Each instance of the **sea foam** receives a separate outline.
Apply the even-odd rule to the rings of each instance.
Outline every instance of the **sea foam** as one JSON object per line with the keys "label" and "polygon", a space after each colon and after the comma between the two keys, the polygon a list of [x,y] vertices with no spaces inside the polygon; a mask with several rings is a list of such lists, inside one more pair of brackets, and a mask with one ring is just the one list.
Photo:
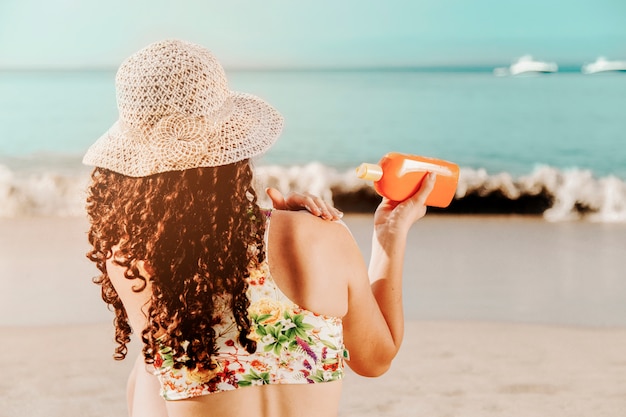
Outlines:
{"label": "sea foam", "polygon": [[88,175],[60,173],[50,171],[25,174],[17,173],[0,164],[0,217],[11,218],[11,217],[56,216],[64,217],[84,215],[84,208]]}
{"label": "sea foam", "polygon": [[[626,181],[614,176],[596,177],[591,171],[578,169],[563,170],[548,166],[540,166],[527,175],[515,176],[508,173],[489,173],[483,169],[461,168],[456,196],[448,209],[429,209],[437,213],[470,214],[505,214],[540,215],[549,221],[587,220],[597,222],[626,222]],[[49,171],[24,173],[14,171],[0,164],[0,218],[44,216],[57,217],[84,216],[85,198],[89,175],[85,170],[78,170],[74,173]],[[291,191],[311,193],[333,203],[344,212],[373,212],[380,199],[369,182],[357,178],[354,169],[339,170],[319,163],[311,163],[306,165],[286,167],[282,166],[259,166],[255,168],[257,188],[261,205],[271,204],[264,191],[265,187],[274,187],[284,193]]]}
{"label": "sea foam", "polygon": [[[465,214],[527,214],[542,215],[548,221],[562,221],[583,219],[601,222],[626,222],[626,182],[614,176],[596,178],[591,171],[578,169],[562,170],[547,166],[539,166],[530,174],[517,177],[505,172],[492,174],[483,169],[461,168],[455,199],[447,209],[430,209],[435,212]],[[347,212],[360,211],[373,211],[380,199],[373,190],[371,184],[357,178],[353,170],[341,171],[314,163],[308,165],[288,168],[272,167],[259,167],[257,174],[260,182],[286,192],[290,190],[311,192],[328,200],[332,199],[337,207]]]}

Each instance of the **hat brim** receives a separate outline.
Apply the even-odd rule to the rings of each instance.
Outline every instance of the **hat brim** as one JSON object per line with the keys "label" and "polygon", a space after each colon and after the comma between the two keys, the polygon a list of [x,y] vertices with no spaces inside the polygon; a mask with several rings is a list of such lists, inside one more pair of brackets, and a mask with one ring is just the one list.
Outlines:
{"label": "hat brim", "polygon": [[133,177],[142,177],[169,171],[178,171],[192,168],[221,166],[258,156],[266,152],[277,140],[283,128],[283,118],[273,107],[260,98],[249,94],[232,92],[229,98],[232,108],[230,114],[215,127],[215,133],[206,137],[206,142],[201,147],[186,149],[184,153],[170,153],[167,158],[162,157],[163,149],[150,140],[150,133],[140,134],[133,130],[125,128],[118,121],[88,149],[83,159],[84,164],[108,169],[121,174]]}

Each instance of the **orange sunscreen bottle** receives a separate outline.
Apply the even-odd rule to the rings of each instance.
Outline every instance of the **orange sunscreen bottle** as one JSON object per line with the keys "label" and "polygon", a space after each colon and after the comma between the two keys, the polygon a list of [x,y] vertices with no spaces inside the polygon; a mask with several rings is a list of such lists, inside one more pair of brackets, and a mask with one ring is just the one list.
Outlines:
{"label": "orange sunscreen bottle", "polygon": [[459,165],[443,160],[420,156],[392,152],[385,155],[378,164],[363,163],[357,169],[357,176],[362,179],[374,181],[374,188],[381,195],[393,201],[404,201],[417,191],[426,175],[430,172],[434,172],[437,176],[434,188],[425,202],[427,206],[446,207],[451,203],[457,188],[459,173]]}

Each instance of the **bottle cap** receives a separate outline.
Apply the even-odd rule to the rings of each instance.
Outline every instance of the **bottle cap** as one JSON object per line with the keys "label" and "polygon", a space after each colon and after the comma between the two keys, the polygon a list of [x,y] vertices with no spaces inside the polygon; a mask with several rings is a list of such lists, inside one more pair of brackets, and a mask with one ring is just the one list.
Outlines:
{"label": "bottle cap", "polygon": [[382,178],[383,174],[383,170],[379,165],[367,163],[362,163],[356,170],[356,175],[360,178],[366,180],[376,181]]}

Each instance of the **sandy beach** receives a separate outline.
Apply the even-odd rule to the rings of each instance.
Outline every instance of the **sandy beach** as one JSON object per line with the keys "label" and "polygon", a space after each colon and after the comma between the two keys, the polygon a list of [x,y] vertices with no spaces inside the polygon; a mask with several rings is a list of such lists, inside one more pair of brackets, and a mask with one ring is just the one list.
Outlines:
{"label": "sandy beach", "polygon": [[[369,379],[347,373],[339,416],[470,416],[582,416],[622,417],[626,411],[626,284],[623,255],[626,251],[626,225],[575,222],[549,223],[535,217],[487,217],[429,216],[413,228],[406,261],[405,302],[407,321],[405,342],[390,371],[381,378]],[[86,222],[80,218],[0,219],[0,328],[6,360],[0,385],[0,417],[33,416],[96,416],[109,417],[126,415],[125,382],[132,361],[114,362],[111,316],[99,298],[98,288],[89,281],[97,271],[83,256],[88,247],[85,238]],[[347,215],[345,219],[366,256],[369,247],[371,215]],[[138,353],[138,343],[132,342],[131,355]]]}

